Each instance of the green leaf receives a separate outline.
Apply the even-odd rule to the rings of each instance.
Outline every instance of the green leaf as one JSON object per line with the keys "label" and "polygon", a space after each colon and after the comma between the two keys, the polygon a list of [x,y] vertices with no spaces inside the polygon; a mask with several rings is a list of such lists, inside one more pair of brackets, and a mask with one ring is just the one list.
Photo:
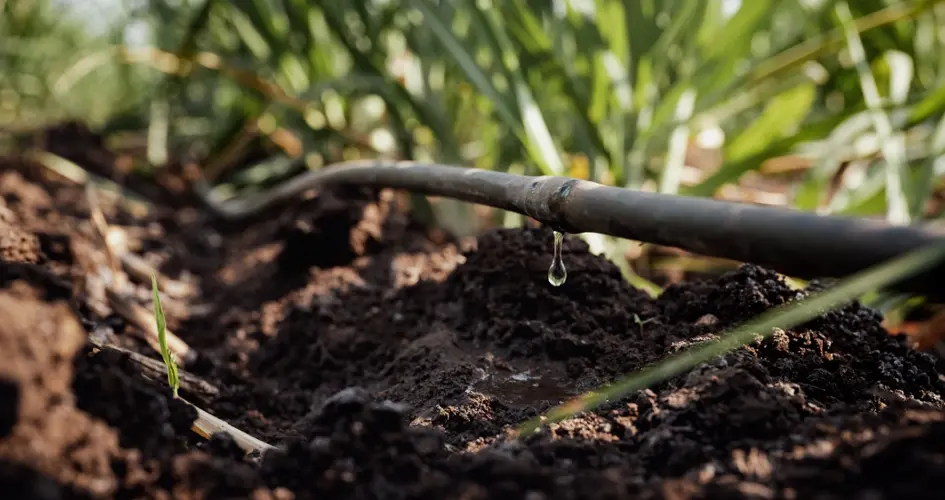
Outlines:
{"label": "green leaf", "polygon": [[844,122],[837,126],[819,148],[818,157],[813,167],[805,174],[805,178],[795,191],[794,200],[794,205],[797,209],[814,211],[821,208],[827,198],[829,183],[840,167],[843,156],[851,154],[851,145],[855,143],[856,139],[871,128],[871,122],[865,113],[857,113]]}
{"label": "green leaf", "polygon": [[930,149],[932,154],[926,159],[915,174],[912,184],[915,195],[913,199],[912,214],[917,218],[922,217],[925,213],[926,204],[931,197],[936,187],[935,176],[936,164],[942,161],[942,156],[945,155],[945,116],[943,116],[938,123],[931,139]]}
{"label": "green leaf", "polygon": [[[496,89],[491,80],[479,66],[473,56],[454,34],[440,15],[424,0],[413,0],[412,4],[423,13],[424,20],[447,50],[454,61],[464,72],[478,90],[491,99],[500,116],[512,130],[516,131],[521,137],[523,146],[530,152],[532,157],[546,175],[561,175],[563,171],[563,164],[540,109],[534,98],[530,89],[519,71],[517,57],[508,40],[507,35],[497,24],[496,11],[492,9],[483,10],[473,7],[472,12],[480,24],[481,28],[487,32],[505,67],[514,93],[514,99],[504,96]],[[517,113],[513,108],[518,105]]]}
{"label": "green leaf", "polygon": [[886,205],[885,189],[886,185],[884,162],[878,161],[868,172],[864,180],[853,186],[843,186],[831,201],[827,208],[829,213],[847,216],[858,216],[863,217],[880,215],[884,213]]}
{"label": "green leaf", "polygon": [[[838,125],[848,118],[849,114],[843,114],[836,116],[830,116],[813,123],[808,123],[791,135],[768,142],[762,149],[749,154],[744,154],[738,159],[726,162],[714,173],[698,185],[690,188],[685,188],[680,191],[684,194],[694,196],[712,196],[716,190],[728,183],[734,182],[748,171],[758,169],[765,160],[778,156],[791,153],[795,147],[804,142],[819,139],[827,135]],[[750,144],[742,147],[748,151],[753,151]],[[804,97],[800,90],[800,97]]]}
{"label": "green leaf", "polygon": [[154,312],[161,354],[167,370],[168,383],[172,389],[174,398],[178,397],[179,385],[178,368],[173,355],[170,351],[167,345],[166,334],[166,319],[161,305],[157,281],[154,273],[152,271],[151,276]]}
{"label": "green leaf", "polygon": [[887,162],[886,173],[886,186],[887,218],[890,222],[898,224],[908,224],[911,219],[909,211],[909,201],[904,182],[906,158],[905,137],[894,129],[890,119],[883,109],[877,83],[866,58],[866,52],[847,2],[838,2],[835,8],[835,12],[843,28],[850,54],[856,68],[862,93],[874,122],[874,127],[879,136],[882,153]]}
{"label": "green leaf", "polygon": [[496,89],[489,78],[477,64],[474,58],[454,34],[451,29],[439,15],[429,6],[425,0],[412,0],[412,4],[422,12],[424,22],[436,36],[453,59],[475,87],[489,98],[506,124],[514,129],[520,128],[518,117],[506,97],[502,96]]}
{"label": "green leaf", "polygon": [[800,125],[809,113],[816,97],[817,89],[816,85],[812,83],[803,83],[777,96],[766,105],[761,115],[741,133],[734,138],[725,148],[724,155],[727,161],[739,161],[751,155],[757,154],[767,148],[774,142],[792,134]]}

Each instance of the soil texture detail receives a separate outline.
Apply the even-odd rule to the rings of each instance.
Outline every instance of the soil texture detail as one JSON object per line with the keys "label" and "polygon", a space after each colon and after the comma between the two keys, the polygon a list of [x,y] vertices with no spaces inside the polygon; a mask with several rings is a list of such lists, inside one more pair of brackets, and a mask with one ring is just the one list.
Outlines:
{"label": "soil texture detail", "polygon": [[[771,308],[806,296],[769,270],[747,264],[725,275],[671,285],[655,299],[627,284],[617,267],[568,234],[562,252],[569,276],[560,288],[547,283],[553,239],[550,229],[529,227],[489,230],[470,240],[453,240],[413,217],[397,192],[354,189],[326,191],[240,224],[223,223],[193,204],[140,206],[102,190],[91,207],[86,189],[26,160],[7,158],[0,163],[0,492],[12,499],[131,498],[164,499],[696,499],[942,499],[945,484],[945,362],[884,331],[880,315],[856,302],[699,366],[686,373],[518,440],[510,434],[517,425],[575,396],[686,349],[717,339],[720,333]],[[180,369],[213,390],[183,389],[181,396],[277,449],[248,458],[226,434],[205,439],[190,430],[197,411],[171,394],[165,378],[143,371],[128,352],[160,360],[136,322],[117,308],[111,293],[137,308],[150,309],[150,282],[131,270],[133,261],[157,268],[163,279],[169,328],[196,353]],[[104,238],[91,218],[99,210],[109,225]]]}

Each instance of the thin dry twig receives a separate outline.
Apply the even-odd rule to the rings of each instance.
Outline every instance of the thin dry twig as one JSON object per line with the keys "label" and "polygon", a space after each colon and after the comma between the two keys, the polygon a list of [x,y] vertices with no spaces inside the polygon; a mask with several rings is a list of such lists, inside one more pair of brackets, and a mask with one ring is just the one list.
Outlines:
{"label": "thin dry twig", "polygon": [[90,220],[95,231],[96,236],[103,248],[111,270],[112,286],[119,287],[123,285],[121,280],[122,274],[120,271],[122,266],[114,248],[108,238],[109,228],[106,218],[100,206],[95,186],[88,182],[85,186],[85,191],[90,213]]}
{"label": "thin dry twig", "polygon": [[39,150],[27,152],[26,158],[51,171],[63,178],[81,186],[92,184],[104,188],[103,191],[113,194],[118,202],[123,203],[130,212],[142,216],[151,213],[154,209],[150,202],[117,183],[108,179],[95,175],[73,162],[51,152]]}
{"label": "thin dry twig", "polygon": [[[160,353],[157,329],[155,325],[153,313],[123,297],[118,291],[125,284],[121,277],[125,275],[122,273],[123,263],[127,262],[133,271],[152,271],[148,265],[142,261],[136,261],[125,254],[125,259],[119,258],[108,237],[109,231],[108,224],[99,206],[94,187],[90,184],[86,184],[86,194],[89,202],[91,219],[95,232],[107,255],[111,269],[112,279],[111,284],[105,284],[106,296],[111,307],[115,311],[137,327],[145,334],[145,340]],[[196,355],[185,342],[168,330],[167,335],[170,349],[176,354],[183,364],[193,361]],[[147,279],[151,276],[149,272]]]}
{"label": "thin dry twig", "polygon": [[[143,375],[155,380],[163,380],[166,376],[166,368],[162,361],[156,360],[135,352],[114,345],[90,341],[97,349],[118,352],[128,356],[129,360],[138,368]],[[216,386],[193,374],[185,371],[179,371],[178,373],[181,390],[190,394],[203,403],[207,403],[219,396],[220,391]]]}
{"label": "thin dry twig", "polygon": [[129,252],[123,252],[119,257],[123,270],[138,283],[143,284],[150,282],[150,275],[154,274],[163,293],[171,297],[180,299],[195,296],[195,288],[189,283],[173,279],[161,273],[143,259],[136,255]]}
{"label": "thin dry twig", "polygon": [[[232,220],[250,217],[276,205],[299,197],[305,192],[331,185],[353,185],[401,189],[421,194],[453,198],[527,215],[564,233],[597,233],[683,249],[695,253],[765,266],[784,274],[806,279],[849,276],[921,247],[945,241],[945,229],[931,225],[898,227],[879,220],[821,215],[779,207],[763,206],[701,198],[677,196],[624,189],[572,178],[552,176],[528,176],[439,164],[391,161],[357,161],[342,163],[300,175],[259,195],[222,201],[211,196],[204,197],[208,207],[224,218]],[[940,283],[945,282],[945,266],[939,266],[926,273],[895,284],[892,288],[936,297],[945,295]]]}
{"label": "thin dry twig", "polygon": [[236,136],[217,154],[205,161],[202,170],[202,174],[205,180],[209,182],[213,182],[222,176],[231,166],[245,147],[254,139],[259,136],[259,132],[258,119],[247,121]]}
{"label": "thin dry twig", "polygon": [[[265,452],[276,447],[250,435],[192,403],[178,396],[178,399],[192,406],[199,415],[192,425],[192,430],[203,438],[208,439],[214,434],[224,432],[230,435],[238,446],[248,454]],[[165,377],[165,367],[163,363],[134,352],[112,345],[93,342],[97,349],[119,352],[128,355],[133,367],[139,370],[140,375],[153,380],[160,380]],[[194,375],[184,371],[179,371],[178,375],[181,389],[190,393],[205,403],[215,398],[219,393],[219,389],[208,382]]]}
{"label": "thin dry twig", "polygon": [[139,209],[151,210],[145,203],[128,198],[133,195],[113,182],[94,176],[75,163],[48,152],[34,152],[30,156],[34,161],[63,177],[85,188],[90,210],[90,219],[100,242],[106,252],[114,280],[118,280],[120,275],[119,270],[123,270],[130,277],[140,283],[149,283],[151,273],[154,272],[164,293],[171,297],[180,298],[192,296],[194,291],[192,285],[168,277],[159,272],[142,259],[124,248],[117,248],[112,244],[111,233],[117,229],[108,223],[100,206],[101,185],[110,185],[116,193],[118,200]]}
{"label": "thin dry twig", "polygon": [[247,454],[257,453],[262,453],[277,448],[242,431],[223,420],[196,406],[188,402],[182,398],[177,398],[191,405],[198,413],[198,417],[191,428],[198,434],[208,439],[214,434],[222,432],[229,434],[240,448],[244,450]]}
{"label": "thin dry twig", "polygon": [[[91,175],[73,163],[50,153],[37,153],[32,157],[43,165],[75,183],[85,186],[90,207],[91,221],[99,240],[107,254],[113,277],[112,286],[106,285],[105,289],[110,307],[116,312],[145,333],[145,339],[156,351],[160,352],[154,315],[144,307],[130,301],[117,292],[119,269],[123,269],[129,275],[142,281],[149,281],[153,269],[146,262],[127,252],[117,252],[108,241],[109,227],[100,207]],[[262,453],[275,447],[246,433],[182,398],[177,398],[195,408],[199,416],[192,425],[192,430],[206,439],[219,432],[226,432],[247,454]],[[161,379],[164,375],[166,368],[163,363],[121,348],[92,341],[97,348],[120,351],[128,355],[133,364],[145,377]],[[187,372],[179,371],[178,376],[182,389],[207,402],[219,394],[219,389],[208,382]],[[196,351],[169,330],[165,330],[168,346],[182,365],[192,361],[196,358]],[[154,272],[165,292],[173,296],[186,296],[192,292],[191,286],[171,279]]]}

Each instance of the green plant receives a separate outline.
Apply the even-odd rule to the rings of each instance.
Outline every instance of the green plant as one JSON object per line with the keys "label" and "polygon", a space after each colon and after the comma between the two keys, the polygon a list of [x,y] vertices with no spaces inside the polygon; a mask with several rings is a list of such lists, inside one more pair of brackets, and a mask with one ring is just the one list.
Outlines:
{"label": "green plant", "polygon": [[117,9],[109,25],[97,31],[80,15],[94,14],[98,20],[104,19],[93,6],[83,9],[65,8],[54,0],[0,1],[0,31],[4,39],[0,47],[0,70],[5,75],[0,80],[0,130],[26,130],[59,120],[77,118],[93,125],[101,125],[130,110],[138,111],[147,98],[139,91],[147,85],[139,70],[115,61],[105,61],[94,73],[60,93],[55,87],[55,80],[87,52],[100,50],[119,41],[124,26],[131,18]]}
{"label": "green plant", "polygon": [[167,370],[167,376],[169,385],[173,392],[173,396],[177,398],[180,385],[178,374],[178,368],[173,354],[169,349],[167,345],[166,334],[166,319],[161,304],[156,276],[152,271],[151,276],[154,313],[158,334],[159,343],[162,357]]}
{"label": "green plant", "polygon": [[[197,414],[197,418],[192,425],[192,430],[206,439],[210,439],[216,433],[228,433],[246,453],[263,452],[274,447],[246,433],[217,417],[185,400],[180,397],[181,401],[193,407]],[[166,319],[161,304],[156,276],[151,272],[152,294],[154,305],[154,314],[157,327],[161,354],[166,368],[168,381],[173,393],[173,398],[179,398],[180,379],[174,355],[167,346],[166,335]]]}
{"label": "green plant", "polygon": [[[583,2],[398,0],[358,3],[282,1],[202,2],[153,2],[157,47],[188,60],[210,61],[255,77],[238,79],[207,64],[172,64],[169,76],[153,75],[146,89],[162,87],[162,108],[140,109],[156,148],[206,157],[212,179],[234,190],[253,189],[276,178],[344,159],[379,156],[451,163],[526,173],[564,173],[609,185],[712,197],[778,157],[798,156],[814,165],[785,195],[801,209],[861,215],[886,214],[901,221],[904,203],[920,219],[928,194],[940,186],[928,161],[935,153],[924,138],[945,107],[940,39],[934,31],[945,14],[941,0],[848,3],[839,0],[770,2],[743,2],[735,13],[725,12],[722,2],[592,0]],[[692,168],[687,157],[698,137],[723,136],[721,164]],[[848,164],[865,172],[868,181],[829,193],[829,182]],[[273,157],[256,165],[240,165],[232,150],[265,147]],[[614,254],[614,240],[600,240],[595,249]],[[296,137],[301,148],[279,149],[288,135]],[[251,177],[240,172],[258,166]]]}
{"label": "green plant", "polygon": [[633,315],[633,320],[640,330],[642,333],[643,327],[643,326],[650,322],[655,320],[657,318],[649,318],[645,320],[642,320],[635,312]]}

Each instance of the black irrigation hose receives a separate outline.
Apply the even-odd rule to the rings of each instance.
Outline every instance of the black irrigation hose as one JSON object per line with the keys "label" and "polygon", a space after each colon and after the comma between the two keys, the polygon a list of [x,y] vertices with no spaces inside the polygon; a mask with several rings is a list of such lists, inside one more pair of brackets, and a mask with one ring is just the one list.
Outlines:
{"label": "black irrigation hose", "polygon": [[[232,220],[250,216],[309,190],[330,185],[354,185],[392,188],[478,203],[527,215],[558,230],[568,233],[592,232],[679,248],[699,254],[758,264],[788,275],[806,279],[845,277],[925,245],[945,243],[945,228],[929,226],[898,227],[876,220],[821,215],[793,210],[700,198],[665,195],[605,186],[592,182],[562,177],[535,177],[443,165],[411,162],[360,161],[339,164],[301,175],[270,191],[252,198],[207,203],[222,217]],[[921,275],[900,282],[892,289],[945,299],[945,265],[940,265]]]}

